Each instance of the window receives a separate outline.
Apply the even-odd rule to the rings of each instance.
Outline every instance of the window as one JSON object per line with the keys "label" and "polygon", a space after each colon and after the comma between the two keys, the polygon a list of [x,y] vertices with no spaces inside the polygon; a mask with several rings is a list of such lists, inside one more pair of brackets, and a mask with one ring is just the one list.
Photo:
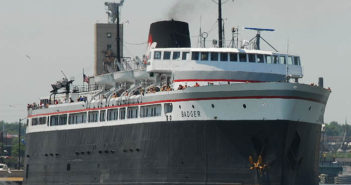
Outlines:
{"label": "window", "polygon": [[59,116],[51,116],[50,119],[50,126],[54,126],[58,125],[59,121]]}
{"label": "window", "polygon": [[[238,60],[238,54],[236,53],[230,53],[230,61],[233,62],[237,62]],[[246,56],[244,57],[246,58]],[[247,59],[245,59],[245,60],[246,60]]]}
{"label": "window", "polygon": [[201,52],[201,60],[204,61],[208,61],[209,57],[209,53],[207,52]]}
{"label": "window", "polygon": [[109,32],[107,33],[106,34],[107,39],[108,38],[112,38],[112,34],[113,33]]}
{"label": "window", "polygon": [[70,114],[69,117],[69,124],[75,124],[86,123],[87,115],[87,113],[85,112],[83,112],[81,113]]}
{"label": "window", "polygon": [[239,56],[240,62],[247,62],[247,55],[243,53],[240,53]]}
{"label": "window", "polygon": [[289,65],[293,65],[293,57],[292,56],[288,56],[287,59],[287,64]]}
{"label": "window", "polygon": [[67,115],[66,114],[64,115],[60,115],[59,118],[59,125],[66,125],[67,123]]}
{"label": "window", "polygon": [[192,52],[192,60],[199,60],[199,52]]}
{"label": "window", "polygon": [[228,60],[228,53],[220,53],[220,60],[223,62],[227,62]]}
{"label": "window", "polygon": [[100,122],[104,122],[105,120],[106,110],[101,110],[100,113]]}
{"label": "window", "polygon": [[112,47],[112,45],[108,44],[107,46],[107,50],[110,50]]}
{"label": "window", "polygon": [[128,108],[127,117],[128,119],[137,118],[138,116],[138,107],[130,107]]}
{"label": "window", "polygon": [[161,58],[161,53],[162,55],[161,51],[155,51],[154,54],[154,59],[156,60],[160,60]]}
{"label": "window", "polygon": [[88,122],[90,123],[94,122],[98,122],[98,116],[99,112],[97,111],[92,111],[88,113]]}
{"label": "window", "polygon": [[249,62],[254,63],[256,62],[255,55],[256,54],[248,54],[249,60]]}
{"label": "window", "polygon": [[264,63],[264,56],[260,54],[258,54],[257,57],[257,63]]}
{"label": "window", "polygon": [[120,120],[124,120],[125,118],[126,108],[121,108],[120,111]]}
{"label": "window", "polygon": [[280,64],[286,64],[286,60],[285,56],[281,56],[279,57],[280,61]]}
{"label": "window", "polygon": [[173,60],[177,60],[180,59],[180,52],[173,52]]}
{"label": "window", "polygon": [[163,59],[166,60],[170,60],[171,56],[171,52],[167,51],[165,51],[164,54]]}
{"label": "window", "polygon": [[118,109],[109,109],[107,112],[107,121],[119,120],[118,119]]}
{"label": "window", "polygon": [[161,105],[150,105],[148,106],[142,106],[140,109],[140,116],[141,118],[148,117],[152,117],[161,116]]}
{"label": "window", "polygon": [[172,103],[166,103],[165,102],[164,107],[165,114],[170,113],[173,111],[173,107]]}
{"label": "window", "polygon": [[265,56],[266,60],[267,65],[268,64],[272,64],[273,62],[273,57],[271,55],[267,55]]}
{"label": "window", "polygon": [[187,60],[189,53],[190,52],[183,52],[182,55],[182,60]]}
{"label": "window", "polygon": [[46,123],[47,117],[42,117],[40,118],[39,119],[39,124],[41,125],[45,125]]}
{"label": "window", "polygon": [[39,124],[38,119],[39,118],[32,118],[32,126],[35,126]]}
{"label": "window", "polygon": [[211,54],[211,61],[218,61],[218,57],[219,53],[213,52]]}
{"label": "window", "polygon": [[300,62],[300,57],[296,56],[294,58],[294,65],[301,65]]}
{"label": "window", "polygon": [[274,64],[279,64],[279,57],[277,56],[273,56],[273,60]]}

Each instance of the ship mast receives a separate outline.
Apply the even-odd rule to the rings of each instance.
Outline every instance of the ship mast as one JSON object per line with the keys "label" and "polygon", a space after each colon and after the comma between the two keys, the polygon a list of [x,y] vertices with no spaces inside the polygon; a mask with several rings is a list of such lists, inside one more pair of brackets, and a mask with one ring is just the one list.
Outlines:
{"label": "ship mast", "polygon": [[121,41],[120,34],[120,11],[119,9],[122,5],[123,7],[124,0],[122,0],[118,3],[112,2],[114,3],[106,2],[105,5],[107,6],[108,10],[107,14],[108,14],[109,23],[116,23],[117,28],[117,32],[116,41],[117,47],[116,58],[118,63],[122,62],[121,61],[121,48],[120,39]]}
{"label": "ship mast", "polygon": [[223,46],[223,27],[222,23],[223,25],[222,12],[222,0],[218,0],[218,26],[219,42],[219,48],[222,48]]}

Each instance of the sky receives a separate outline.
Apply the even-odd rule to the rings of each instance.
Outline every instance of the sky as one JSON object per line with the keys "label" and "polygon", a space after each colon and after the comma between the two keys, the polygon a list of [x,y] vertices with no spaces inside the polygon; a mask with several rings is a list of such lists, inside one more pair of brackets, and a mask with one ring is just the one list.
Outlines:
{"label": "sky", "polygon": [[[69,77],[74,77],[77,85],[82,85],[82,74],[83,68],[87,75],[93,75],[94,68],[94,24],[106,22],[107,18],[106,11],[103,0],[16,0],[0,0],[0,120],[14,122],[21,118],[26,117],[26,104],[34,102],[38,102],[40,97],[48,96],[51,89],[50,85],[63,77],[61,70]],[[318,77],[324,77],[326,87],[330,87],[332,91],[327,107],[325,117],[326,122],[337,121],[343,124],[348,117],[351,121],[351,99],[349,95],[351,91],[351,61],[347,58],[351,51],[351,23],[351,0],[234,0],[229,0],[223,6],[223,16],[225,20],[226,40],[230,40],[231,35],[230,31],[233,26],[239,27],[240,40],[249,40],[254,36],[254,32],[246,31],[242,27],[251,27],[274,28],[276,32],[264,33],[263,37],[282,52],[287,52],[301,56],[304,74],[303,83],[318,83]],[[146,44],[149,26],[152,22],[171,19],[189,22],[192,39],[192,46],[197,47],[199,28],[209,33],[209,41],[217,38],[217,6],[213,0],[126,0],[122,9],[121,17],[125,31],[124,56],[142,56],[146,50]]]}

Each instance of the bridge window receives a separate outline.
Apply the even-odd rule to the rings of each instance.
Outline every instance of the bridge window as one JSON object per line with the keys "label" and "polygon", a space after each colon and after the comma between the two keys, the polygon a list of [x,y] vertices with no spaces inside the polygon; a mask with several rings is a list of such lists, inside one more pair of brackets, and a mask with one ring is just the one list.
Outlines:
{"label": "bridge window", "polygon": [[256,54],[248,54],[249,60],[249,62],[254,63],[256,62],[255,55]]}
{"label": "bridge window", "polygon": [[287,64],[289,65],[293,65],[293,57],[292,56],[288,56],[287,59]]}
{"label": "bridge window", "polygon": [[223,62],[227,62],[228,60],[228,53],[220,53],[220,60]]}
{"label": "bridge window", "polygon": [[218,55],[220,55],[216,52],[212,52],[211,55],[211,61],[218,61]]}
{"label": "bridge window", "polygon": [[247,62],[247,55],[245,53],[241,53],[240,52],[239,57],[240,62]]}
{"label": "bridge window", "polygon": [[272,64],[273,62],[273,57],[270,55],[265,55],[267,65],[268,64]]}
{"label": "bridge window", "polygon": [[173,60],[177,60],[180,59],[180,52],[173,52]]}
{"label": "bridge window", "polygon": [[107,121],[111,121],[119,119],[118,118],[118,109],[109,109],[107,112]]}
{"label": "bridge window", "polygon": [[273,56],[273,63],[275,64],[279,64],[279,57],[277,56]]}
{"label": "bridge window", "polygon": [[152,117],[161,116],[161,105],[150,105],[148,106],[142,106],[140,110],[140,116],[141,118],[148,117]]}
{"label": "bridge window", "polygon": [[204,61],[208,61],[209,57],[209,53],[207,52],[201,52],[201,60]]}
{"label": "bridge window", "polygon": [[93,112],[89,112],[88,115],[88,122],[90,123],[94,122],[98,122],[98,116],[99,112],[97,111],[91,111]]}
{"label": "bridge window", "polygon": [[182,60],[187,60],[188,58],[189,52],[183,52],[182,55]]}
{"label": "bridge window", "polygon": [[130,107],[128,108],[127,117],[128,119],[137,118],[138,116],[138,107]]}
{"label": "bridge window", "polygon": [[[233,62],[237,62],[238,60],[238,54],[236,53],[230,53],[230,61]],[[245,57],[246,59],[246,56]]]}
{"label": "bridge window", "polygon": [[120,111],[120,120],[124,120],[125,118],[126,108],[121,108]]}
{"label": "bridge window", "polygon": [[161,53],[162,55],[161,51],[155,51],[154,54],[154,59],[156,60],[160,60],[161,58]]}
{"label": "bridge window", "polygon": [[280,61],[280,64],[286,64],[286,60],[285,56],[281,56],[279,57]]}
{"label": "bridge window", "polygon": [[264,56],[260,54],[258,54],[257,57],[257,63],[264,63]]}
{"label": "bridge window", "polygon": [[107,110],[101,110],[100,113],[100,122],[104,122],[105,121],[106,111]]}
{"label": "bridge window", "polygon": [[32,126],[35,126],[39,124],[38,118],[32,118]]}
{"label": "bridge window", "polygon": [[164,54],[163,59],[166,60],[170,60],[171,58],[171,52],[167,51],[165,51]]}
{"label": "bridge window", "polygon": [[192,60],[199,60],[199,52],[192,52]]}
{"label": "bridge window", "polygon": [[86,123],[87,113],[85,112],[81,113],[79,113],[71,114],[69,116],[69,124],[75,124]]}
{"label": "bridge window", "polygon": [[294,65],[301,65],[300,62],[300,57],[296,56],[294,58]]}

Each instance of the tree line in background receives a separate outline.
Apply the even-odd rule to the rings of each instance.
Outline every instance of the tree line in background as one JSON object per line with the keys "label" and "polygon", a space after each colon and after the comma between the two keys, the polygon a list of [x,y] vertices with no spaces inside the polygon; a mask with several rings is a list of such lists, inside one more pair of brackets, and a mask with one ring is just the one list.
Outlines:
{"label": "tree line in background", "polygon": [[[3,121],[0,121],[0,149],[1,147],[0,154],[1,158],[0,159],[0,163],[6,163],[10,169],[18,168],[19,144],[19,123],[17,122],[12,123],[8,123]],[[21,128],[20,133],[21,131],[20,146],[21,148],[20,153],[21,161],[20,165],[22,169],[23,165],[23,164],[25,152],[25,130],[26,128],[25,123],[21,123]]]}
{"label": "tree line in background", "polygon": [[345,124],[340,124],[334,121],[325,125],[324,129],[326,137],[327,136],[344,136],[344,135],[346,131],[346,138],[349,138],[351,135],[351,125]]}

